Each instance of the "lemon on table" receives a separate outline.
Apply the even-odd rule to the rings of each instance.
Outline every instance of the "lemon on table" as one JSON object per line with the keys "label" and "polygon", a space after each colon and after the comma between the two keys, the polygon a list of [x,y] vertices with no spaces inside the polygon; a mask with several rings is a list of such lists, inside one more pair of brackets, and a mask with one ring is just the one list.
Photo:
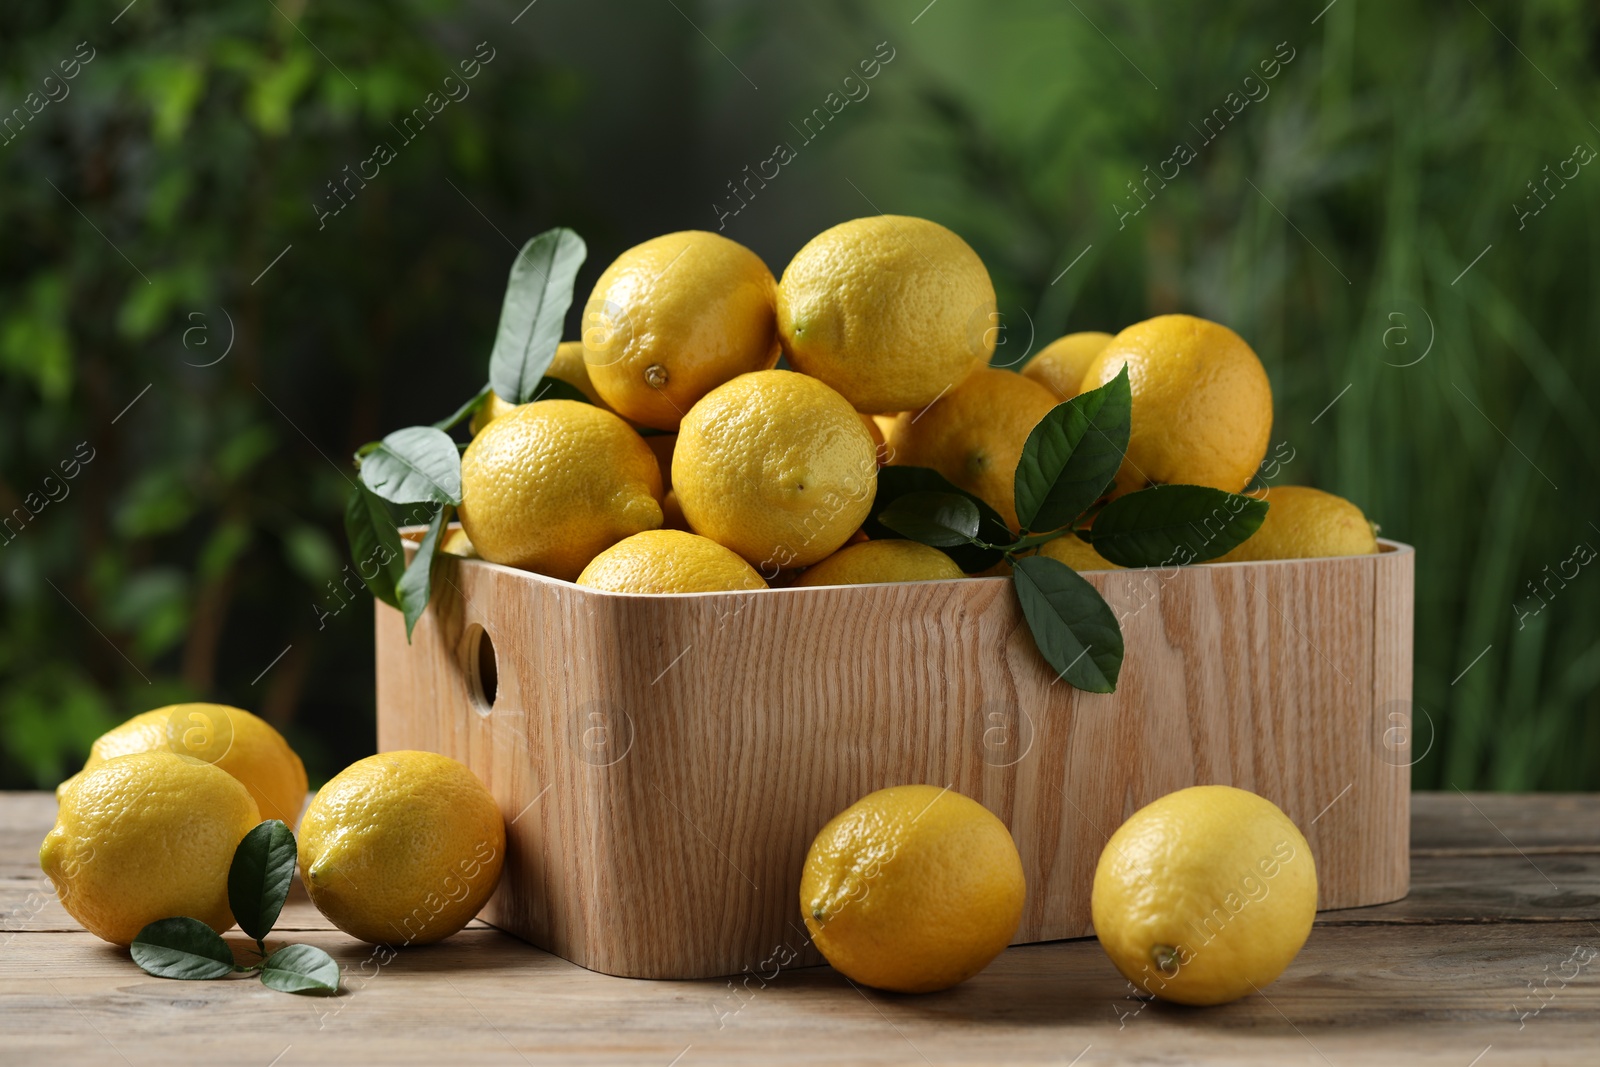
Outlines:
{"label": "lemon on table", "polygon": [[1255,534],[1213,562],[1238,562],[1376,554],[1378,546],[1373,526],[1356,505],[1334,494],[1304,486],[1275,486],[1246,494],[1269,503],[1267,515]]}
{"label": "lemon on table", "polygon": [[250,793],[238,779],[210,763],[161,748],[100,760],[67,782],[59,794],[59,818],[39,849],[40,865],[53,884],[64,908],[89,931],[112,944],[128,945],[146,924],[179,915],[197,919],[221,934],[235,924],[228,900],[227,879],[236,846],[262,818]]}
{"label": "lemon on table", "polygon": [[837,815],[818,833],[805,859],[800,888],[801,911],[812,940],[832,966],[855,981],[881,989],[903,992],[927,992],[948,988],[977,974],[1008,945],[1020,922],[1026,887],[1020,858],[1006,825],[971,797],[929,785],[907,785],[874,791]]}
{"label": "lemon on table", "polygon": [[800,586],[820,586],[910,582],[964,578],[965,574],[952,558],[938,549],[908,540],[886,539],[865,541],[847,545],[805,571],[796,584]]}
{"label": "lemon on table", "polygon": [[881,215],[841,223],[812,238],[789,263],[778,286],[777,313],[782,346],[794,368],[830,384],[861,412],[876,414],[923,408],[988,361],[995,348],[995,293],[985,265],[961,237],[935,222],[907,216]]}
{"label": "lemon on table", "polygon": [[595,555],[624,537],[662,525],[661,478],[654,455],[639,435],[616,414],[579,401],[551,400],[522,405],[490,423],[469,445],[462,457],[462,525],[476,551],[484,560],[532,570],[569,581],[575,578]]}
{"label": "lemon on table", "polygon": [[1225,326],[1189,315],[1163,315],[1128,327],[1115,336],[1084,373],[1081,389],[1088,390],[1108,383],[1127,365],[1132,396],[1130,441],[1114,487],[1118,494],[1157,484],[1195,484],[1237,493],[1246,486],[1266,454],[1272,422],[1271,385],[1257,355],[1239,335]]}
{"label": "lemon on table", "polygon": [[468,767],[443,755],[418,751],[397,751],[366,757],[340,772],[316,794],[304,815],[297,842],[302,880],[315,907],[338,928],[363,941],[395,945],[432,943],[459,931],[480,911],[497,886],[505,856],[505,822],[493,797]]}
{"label": "lemon on table", "polygon": [[685,231],[656,237],[624,252],[600,276],[583,311],[583,344],[589,379],[598,393],[617,413],[646,426],[673,431],[696,401],[712,389],[742,373],[773,367],[779,355],[774,305],[776,285],[769,269],[756,253],[727,238],[706,231]]}
{"label": "lemon on table", "polygon": [[1104,559],[1088,542],[1087,543],[1071,532],[1047,542],[1039,548],[1039,554],[1066,564],[1076,571],[1113,570],[1122,568]]}
{"label": "lemon on table", "polygon": [[959,487],[973,493],[995,508],[1014,531],[1018,527],[1014,497],[1015,469],[1031,430],[1058,402],[1053,394],[1040,384],[1011,371],[985,367],[974,371],[966,380],[924,410],[901,412],[890,432],[888,446],[892,465],[931,467]]}
{"label": "lemon on table", "polygon": [[458,526],[451,526],[441,538],[438,547],[438,551],[466,558],[480,558],[464,530]]}
{"label": "lemon on table", "polygon": [[832,553],[858,529],[870,510],[876,489],[877,463],[874,445],[858,414],[838,393],[814,378],[788,371],[770,370],[743,375],[706,394],[683,420],[673,458],[672,481],[684,515],[692,529],[734,550],[768,577],[782,568],[812,564]]}
{"label": "lemon on table", "polygon": [[708,538],[680,530],[661,529],[631,535],[597,555],[578,578],[577,585],[614,592],[635,593],[682,593],[766,589],[767,584],[742,556]]}
{"label": "lemon on table", "polygon": [[[302,762],[275,727],[246,710],[220,704],[192,703],[166,706],[139,714],[103,734],[92,744],[84,772],[116,757],[141,752],[169,751],[210,762],[242,782],[258,806],[262,819],[278,819],[293,827],[307,796],[308,778]],[[58,788],[58,798],[69,783]]]}
{"label": "lemon on table", "polygon": [[1150,994],[1175,1002],[1195,1005],[1222,1004],[1263,988],[1285,971],[1309,936],[1316,910],[1317,880],[1311,849],[1293,822],[1271,802],[1249,791],[1209,784],[1172,792],[1134,813],[1108,840],[1095,871],[1092,895],[1093,926],[1101,944],[1123,976]]}
{"label": "lemon on table", "polygon": [[1020,370],[1023,375],[1044,385],[1062,402],[1080,394],[1085,373],[1090,365],[1113,338],[1111,334],[1091,331],[1074,333],[1061,337],[1044,348]]}

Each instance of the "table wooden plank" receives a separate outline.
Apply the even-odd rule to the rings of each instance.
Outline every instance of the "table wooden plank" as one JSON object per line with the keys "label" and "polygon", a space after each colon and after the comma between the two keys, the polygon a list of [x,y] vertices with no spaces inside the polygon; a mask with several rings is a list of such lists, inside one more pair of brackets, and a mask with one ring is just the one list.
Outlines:
{"label": "table wooden plank", "polygon": [[[442,1062],[648,1064],[912,1064],[1184,1062],[1283,1064],[1410,1063],[1490,1067],[1505,1063],[1592,1062],[1600,1039],[1600,957],[1580,965],[1600,943],[1600,797],[1497,797],[1419,794],[1415,799],[1413,891],[1403,902],[1320,915],[1310,941],[1284,977],[1259,996],[1201,1011],[1137,999],[1092,939],[1013,947],[977,978],[944,993],[909,998],[855,988],[830,968],[796,968],[740,988],[727,980],[660,982],[624,980],[589,972],[478,923],[440,945],[409,949],[390,959],[328,927],[297,889],[279,926],[288,939],[323,946],[345,967],[345,992],[335,999],[300,998],[272,992],[250,979],[182,984],[144,976],[121,951],[84,934],[60,908],[32,857],[55,812],[52,796],[0,795],[0,931],[0,1062],[155,1065],[348,1063],[435,1064]],[[245,959],[246,938],[228,938]]]}

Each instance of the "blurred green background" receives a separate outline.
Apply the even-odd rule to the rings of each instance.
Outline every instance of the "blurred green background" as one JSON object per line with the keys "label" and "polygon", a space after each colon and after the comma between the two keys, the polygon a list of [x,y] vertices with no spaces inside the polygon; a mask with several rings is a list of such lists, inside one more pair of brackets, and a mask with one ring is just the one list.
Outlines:
{"label": "blurred green background", "polygon": [[[1597,488],[1600,168],[1587,165],[1600,141],[1600,12],[1575,0],[1193,5],[922,0],[807,5],[719,2],[167,0],[10,0],[0,14],[0,504],[0,787],[48,787],[78,767],[93,736],[130,714],[186,698],[251,707],[286,731],[318,781],[373,748],[372,607],[334,593],[345,560],[341,519],[352,448],[391,429],[441,417],[481,386],[513,246],[550,225],[571,225],[590,242],[577,302],[616,253],[656,233],[722,226],[778,272],[806,239],[835,222],[880,211],[928,216],[962,233],[990,265],[1005,318],[996,363],[1014,363],[1064,331],[1117,328],[1160,311],[1187,311],[1226,322],[1257,347],[1274,381],[1279,482],[1313,484],[1351,497],[1392,537],[1417,545],[1415,785],[1436,788],[1600,788],[1600,637]],[[383,140],[396,151],[375,177],[332,192]],[[782,143],[796,153],[775,178],[732,191]],[[409,141],[396,127],[417,106],[437,111]],[[1182,141],[1195,158],[1166,164]]]}

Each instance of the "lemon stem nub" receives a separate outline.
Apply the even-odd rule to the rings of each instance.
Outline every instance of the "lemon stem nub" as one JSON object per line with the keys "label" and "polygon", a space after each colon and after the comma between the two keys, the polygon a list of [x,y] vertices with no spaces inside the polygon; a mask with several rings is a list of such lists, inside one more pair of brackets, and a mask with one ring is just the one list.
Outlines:
{"label": "lemon stem nub", "polygon": [[1170,977],[1179,970],[1179,960],[1177,950],[1171,946],[1158,944],[1151,947],[1150,954],[1153,961],[1164,976]]}
{"label": "lemon stem nub", "polygon": [[645,368],[644,375],[647,384],[656,389],[664,388],[668,381],[668,374],[666,368],[658,363]]}

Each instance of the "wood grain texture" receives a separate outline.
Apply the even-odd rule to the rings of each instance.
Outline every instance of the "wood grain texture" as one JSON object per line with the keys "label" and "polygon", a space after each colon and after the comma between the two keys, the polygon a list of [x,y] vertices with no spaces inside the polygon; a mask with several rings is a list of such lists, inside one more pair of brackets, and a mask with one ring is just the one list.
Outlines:
{"label": "wood grain texture", "polygon": [[[1096,696],[1059,683],[1034,648],[1007,578],[667,597],[605,594],[479,561],[446,558],[438,570],[435,598],[408,647],[399,613],[377,606],[378,748],[435,750],[463,760],[483,778],[508,818],[507,876],[484,918],[580,965],[615,975],[683,978],[743,972],[785,947],[811,963],[795,895],[806,847],[828,818],[872,789],[918,781],[952,788],[978,799],[1008,823],[1022,856],[1029,890],[1017,943],[1087,934],[1091,873],[1108,834],[1138,807],[1188,784],[1225,783],[1252,789],[1277,802],[1304,831],[1317,861],[1322,908],[1354,907],[1395,899],[1405,894],[1410,750],[1386,737],[1387,715],[1410,695],[1412,550],[1389,542],[1378,556],[1086,574],[1120,616],[1127,650],[1118,693]],[[492,709],[475,698],[480,635],[494,646],[498,683]]]}
{"label": "wood grain texture", "polygon": [[[1135,999],[1093,940],[1013,947],[976,978],[942,994],[901,997],[853,987],[829,967],[790,967],[764,980],[636,981],[590,972],[476,922],[452,939],[388,956],[333,930],[297,894],[272,939],[317,944],[342,963],[344,991],[332,999],[292,997],[266,990],[250,978],[183,984],[146,976],[119,950],[78,929],[19,931],[12,902],[27,880],[42,886],[34,853],[54,817],[53,797],[0,795],[0,871],[30,873],[0,881],[0,1062],[68,1067],[311,1064],[614,1064],[913,1065],[1174,1063],[1268,1065],[1424,1064],[1450,1067],[1592,1063],[1600,1026],[1600,959],[1567,981],[1574,949],[1600,947],[1600,931],[1548,897],[1595,895],[1600,841],[1600,797],[1493,797],[1493,827],[1457,794],[1417,795],[1413,837],[1418,853],[1412,897],[1389,906],[1324,913],[1289,970],[1260,996],[1201,1011]],[[1518,855],[1560,837],[1571,853]],[[1423,897],[1427,916],[1394,914]],[[227,938],[246,960],[248,942],[235,931]],[[1486,886],[1504,896],[1486,909]],[[1557,893],[1537,896],[1548,875]],[[1486,855],[1490,838],[1506,847]]]}

